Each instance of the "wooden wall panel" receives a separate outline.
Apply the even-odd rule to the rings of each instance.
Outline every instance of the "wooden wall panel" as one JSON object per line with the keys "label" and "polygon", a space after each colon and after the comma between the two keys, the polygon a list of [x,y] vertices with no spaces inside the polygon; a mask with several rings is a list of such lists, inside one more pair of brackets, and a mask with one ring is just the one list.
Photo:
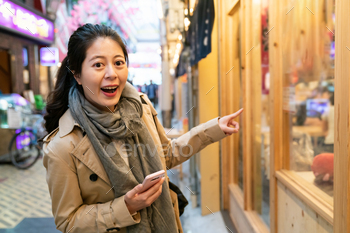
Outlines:
{"label": "wooden wall panel", "polygon": [[278,201],[277,203],[279,216],[278,221],[278,232],[289,233],[298,233],[302,232],[313,233],[333,233],[333,226],[320,216],[305,203],[295,196],[296,195],[280,182],[277,182],[278,190]]}
{"label": "wooden wall panel", "polygon": [[239,233],[268,233],[269,231],[266,225],[258,215],[255,211],[245,211],[243,207],[243,194],[240,188],[236,185],[231,184],[229,187],[230,191],[230,209],[235,211],[230,211],[230,216]]}

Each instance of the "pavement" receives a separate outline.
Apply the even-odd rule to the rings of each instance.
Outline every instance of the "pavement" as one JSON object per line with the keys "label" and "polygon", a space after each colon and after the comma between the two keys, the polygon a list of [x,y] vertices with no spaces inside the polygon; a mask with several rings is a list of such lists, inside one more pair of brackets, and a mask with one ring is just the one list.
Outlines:
{"label": "pavement", "polygon": [[[0,233],[60,233],[56,229],[52,213],[50,196],[46,182],[46,170],[42,164],[42,159],[39,159],[35,165],[27,170],[20,170],[11,165],[0,165]],[[220,232],[237,233],[226,212],[218,212],[204,216],[202,216],[200,207],[193,208],[190,199],[191,192],[185,187],[189,185],[189,160],[183,164],[183,180],[179,179],[179,169],[172,169],[168,174],[172,182],[179,186],[190,203],[185,209],[185,213],[180,217],[183,225],[184,233],[193,233]]]}

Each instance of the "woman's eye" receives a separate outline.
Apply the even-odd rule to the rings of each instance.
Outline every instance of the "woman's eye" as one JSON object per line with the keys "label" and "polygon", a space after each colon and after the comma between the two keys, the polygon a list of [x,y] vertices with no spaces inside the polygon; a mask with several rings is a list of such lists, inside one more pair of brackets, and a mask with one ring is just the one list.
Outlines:
{"label": "woman's eye", "polygon": [[125,63],[121,61],[117,61],[115,64],[118,66],[123,65]]}
{"label": "woman's eye", "polygon": [[102,67],[102,63],[95,63],[94,66],[98,68],[101,68]]}

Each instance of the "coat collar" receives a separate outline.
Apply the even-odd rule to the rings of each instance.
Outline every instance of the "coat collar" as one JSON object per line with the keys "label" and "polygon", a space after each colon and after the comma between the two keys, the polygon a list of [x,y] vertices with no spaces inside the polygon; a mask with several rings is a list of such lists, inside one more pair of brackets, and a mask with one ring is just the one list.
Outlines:
{"label": "coat collar", "polygon": [[111,185],[107,174],[101,162],[90,141],[87,136],[86,134],[81,141],[77,144],[71,153],[74,156],[78,159],[86,166],[108,184]]}
{"label": "coat collar", "polygon": [[[148,106],[153,106],[151,102],[145,94],[141,92],[139,92],[139,94],[141,98],[141,100],[144,100]],[[151,112],[153,116],[157,116],[157,111],[153,108],[155,107],[150,107]]]}
{"label": "coat collar", "polygon": [[[86,134],[75,146],[75,147],[71,153],[74,156],[78,159],[93,172],[99,176],[103,180],[108,184],[111,185],[108,176],[91,143]],[[77,126],[83,130],[81,126],[75,121],[71,114],[71,111],[68,109],[62,116],[59,121],[59,135],[61,138],[67,135],[72,132],[75,126]]]}
{"label": "coat collar", "polygon": [[69,134],[74,128],[74,126],[78,126],[79,127],[83,130],[83,128],[76,122],[71,114],[71,112],[69,108],[68,109],[62,116],[59,120],[59,135],[61,138]]}

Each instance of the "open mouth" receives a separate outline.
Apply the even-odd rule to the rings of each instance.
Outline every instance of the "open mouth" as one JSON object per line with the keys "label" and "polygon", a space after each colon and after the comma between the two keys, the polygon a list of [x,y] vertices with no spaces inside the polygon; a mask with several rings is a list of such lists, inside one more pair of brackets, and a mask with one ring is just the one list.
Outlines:
{"label": "open mouth", "polygon": [[108,93],[113,93],[117,90],[118,86],[113,86],[115,87],[105,87],[101,88],[102,91]]}

